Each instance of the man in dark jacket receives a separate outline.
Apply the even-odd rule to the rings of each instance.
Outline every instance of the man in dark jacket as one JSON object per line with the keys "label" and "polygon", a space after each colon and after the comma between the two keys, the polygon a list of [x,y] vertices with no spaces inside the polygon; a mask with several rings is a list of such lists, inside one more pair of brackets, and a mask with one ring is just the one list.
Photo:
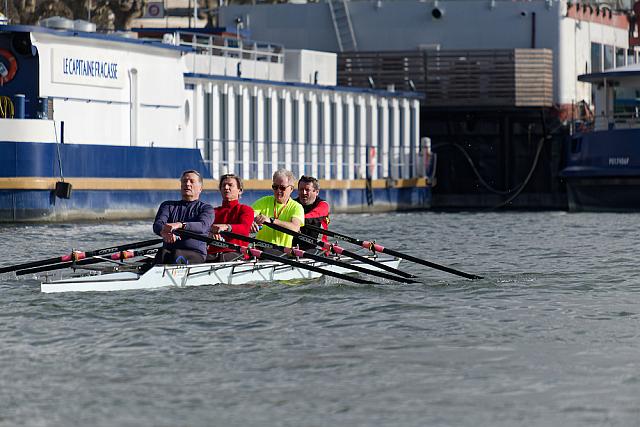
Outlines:
{"label": "man in dark jacket", "polygon": [[181,238],[173,234],[173,230],[182,229],[201,234],[207,234],[213,222],[214,214],[213,208],[210,204],[200,201],[199,197],[203,187],[203,179],[199,172],[192,170],[183,171],[180,181],[182,201],[166,201],[161,204],[155,218],[153,225],[153,231],[164,239],[163,247],[156,256],[156,263],[165,264],[193,264],[205,262],[207,252],[206,243],[187,238]]}

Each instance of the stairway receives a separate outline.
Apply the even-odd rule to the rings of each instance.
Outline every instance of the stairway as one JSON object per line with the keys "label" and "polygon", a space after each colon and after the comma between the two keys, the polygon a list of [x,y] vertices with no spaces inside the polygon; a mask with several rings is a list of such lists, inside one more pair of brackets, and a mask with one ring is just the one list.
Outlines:
{"label": "stairway", "polygon": [[340,52],[351,51],[358,51],[357,43],[348,7],[348,0],[327,0],[329,7]]}

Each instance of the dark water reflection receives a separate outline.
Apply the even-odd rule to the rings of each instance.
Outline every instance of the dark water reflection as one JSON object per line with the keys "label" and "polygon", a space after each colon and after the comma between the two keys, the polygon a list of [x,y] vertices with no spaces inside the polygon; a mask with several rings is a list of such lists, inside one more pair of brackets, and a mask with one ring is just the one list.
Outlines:
{"label": "dark water reflection", "polygon": [[[544,425],[640,425],[639,315],[640,283],[637,273],[637,215],[537,213],[416,213],[385,215],[335,215],[333,229],[361,238],[374,238],[387,246],[486,278],[474,282],[416,265],[402,264],[405,270],[420,277],[421,283],[408,285],[381,283],[375,286],[345,284],[333,279],[294,286],[279,284],[211,287],[97,294],[39,294],[37,281],[4,277],[0,283],[4,303],[0,315],[0,425],[205,426],[216,425],[348,426],[379,425],[409,426]],[[100,224],[0,226],[2,264],[55,256],[73,248],[91,249],[152,237],[146,222]]]}

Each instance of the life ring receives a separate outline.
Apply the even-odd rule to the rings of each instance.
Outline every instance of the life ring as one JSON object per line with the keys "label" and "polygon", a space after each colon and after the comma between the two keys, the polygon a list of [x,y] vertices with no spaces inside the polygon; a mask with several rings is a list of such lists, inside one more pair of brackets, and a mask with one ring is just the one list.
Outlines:
{"label": "life ring", "polygon": [[8,50],[0,48],[0,57],[4,58],[8,64],[8,68],[4,61],[0,62],[0,85],[3,85],[11,81],[15,77],[18,68],[16,59]]}

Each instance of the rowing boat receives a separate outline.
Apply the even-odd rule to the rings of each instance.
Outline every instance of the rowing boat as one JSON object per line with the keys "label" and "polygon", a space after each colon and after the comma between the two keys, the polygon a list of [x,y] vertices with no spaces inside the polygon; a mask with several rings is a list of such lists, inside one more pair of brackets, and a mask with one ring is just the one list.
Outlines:
{"label": "rowing boat", "polygon": [[[228,232],[220,233],[225,237],[238,238],[250,243],[248,248],[181,229],[173,232],[182,237],[202,241],[217,248],[228,249],[241,253],[250,260],[220,263],[209,263],[189,265],[158,265],[142,270],[140,264],[125,263],[124,260],[144,256],[148,259],[158,249],[130,250],[155,245],[158,239],[137,242],[86,252],[74,251],[70,254],[41,260],[0,267],[0,274],[14,271],[16,275],[24,275],[67,268],[88,270],[90,272],[55,280],[50,274],[41,283],[41,291],[45,293],[68,292],[135,290],[225,284],[231,285],[313,279],[325,276],[344,281],[370,285],[376,283],[353,275],[357,272],[398,283],[417,283],[414,275],[398,269],[401,259],[471,279],[483,278],[383,247],[373,241],[361,241],[352,237],[318,228],[320,232],[360,246],[371,251],[369,255],[361,255],[344,249],[336,244],[329,244],[273,224],[265,224],[278,231],[282,231],[319,248],[327,256],[294,248],[285,248],[266,242]],[[98,263],[111,260],[119,265],[115,270],[93,269],[85,265]]]}
{"label": "rowing boat", "polygon": [[[280,262],[274,261],[251,260],[210,264],[178,265],[157,265],[142,273],[131,271],[122,271],[105,273],[95,272],[91,274],[51,281],[47,279],[41,283],[41,292],[45,293],[68,292],[142,290],[172,287],[200,286],[221,284],[232,285],[266,282],[283,282],[295,280],[316,279],[322,277],[322,273],[297,266],[286,265]],[[327,264],[323,262],[299,258],[298,262],[308,266],[327,268],[336,273],[350,274],[354,272],[346,267]],[[397,268],[400,262],[397,257],[370,257],[383,265]],[[363,266],[362,261],[341,257],[340,260],[351,265]],[[371,271],[381,271],[378,267],[367,265]]]}

